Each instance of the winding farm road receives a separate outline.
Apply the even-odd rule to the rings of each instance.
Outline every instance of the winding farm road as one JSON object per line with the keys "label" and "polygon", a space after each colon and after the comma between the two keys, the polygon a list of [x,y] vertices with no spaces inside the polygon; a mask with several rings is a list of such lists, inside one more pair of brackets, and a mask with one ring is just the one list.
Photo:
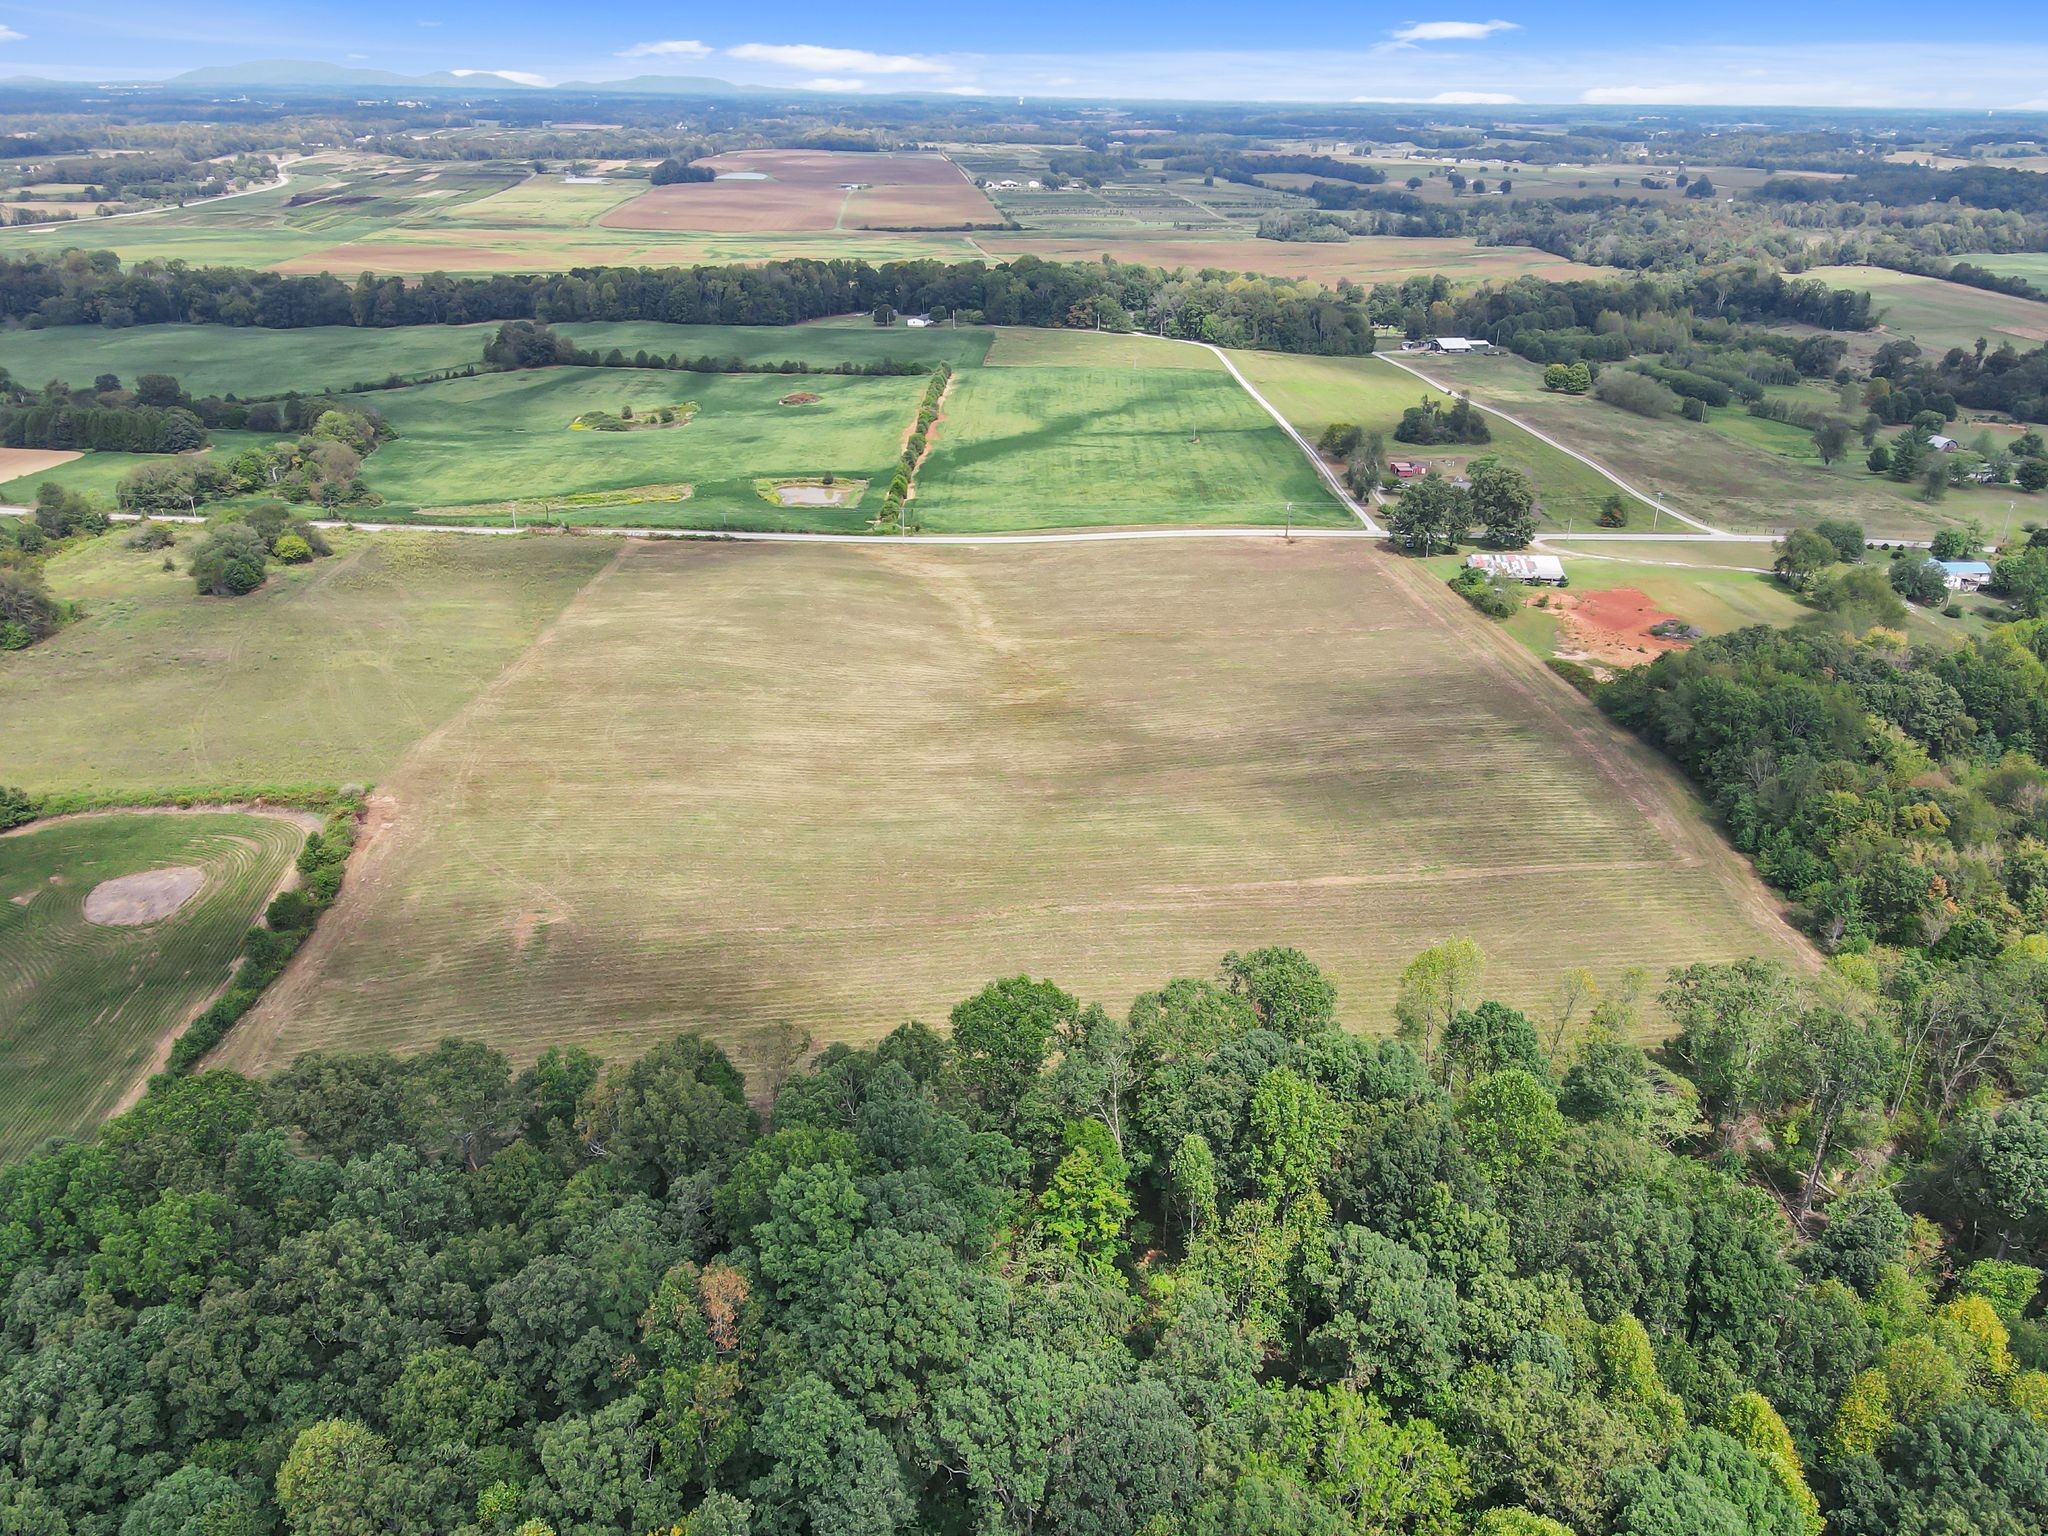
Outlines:
{"label": "winding farm road", "polygon": [[291,178],[286,168],[296,161],[286,160],[279,163],[279,173],[276,180],[205,198],[196,199],[175,206],[131,210],[127,212],[97,215],[89,221],[71,219],[30,226],[14,226],[29,234],[42,234],[58,231],[88,222],[94,227],[116,219],[155,216],[179,212],[257,193],[278,190],[290,184]]}
{"label": "winding farm road", "polygon": [[[1507,422],[1540,441],[1590,468],[1629,495],[1699,532],[1702,536],[1719,539],[1759,539],[1770,543],[1772,536],[1748,536],[1729,533],[1675,508],[1658,498],[1630,484],[1605,465],[1505,411],[1473,400],[1471,404],[1483,412]],[[1455,387],[1432,378],[1411,365],[1387,354],[1374,354],[1434,389],[1447,394],[1457,394]],[[1646,535],[1650,537],[1670,537],[1659,535]]]}

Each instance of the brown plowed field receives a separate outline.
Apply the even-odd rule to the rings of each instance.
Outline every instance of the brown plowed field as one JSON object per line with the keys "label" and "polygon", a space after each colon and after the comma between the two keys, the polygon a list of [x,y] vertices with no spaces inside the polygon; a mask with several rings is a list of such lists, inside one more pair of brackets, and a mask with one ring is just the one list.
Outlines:
{"label": "brown plowed field", "polygon": [[1000,227],[1003,219],[980,190],[950,160],[936,154],[883,154],[819,151],[741,151],[700,162],[720,172],[758,174],[768,179],[732,179],[658,186],[604,215],[598,223],[612,229],[705,232],[797,232],[855,228],[918,228],[972,225]]}

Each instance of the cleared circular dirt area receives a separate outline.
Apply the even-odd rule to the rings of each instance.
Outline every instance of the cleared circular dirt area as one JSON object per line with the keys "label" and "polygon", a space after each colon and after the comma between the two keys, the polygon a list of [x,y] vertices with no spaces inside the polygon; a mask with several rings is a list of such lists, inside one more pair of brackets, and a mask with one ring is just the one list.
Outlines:
{"label": "cleared circular dirt area", "polygon": [[793,407],[816,403],[821,397],[815,393],[803,391],[787,394],[778,401],[780,405]]}
{"label": "cleared circular dirt area", "polygon": [[190,866],[174,866],[111,879],[96,886],[86,897],[82,912],[87,921],[101,926],[137,926],[155,922],[174,914],[198,892],[205,880],[204,870]]}

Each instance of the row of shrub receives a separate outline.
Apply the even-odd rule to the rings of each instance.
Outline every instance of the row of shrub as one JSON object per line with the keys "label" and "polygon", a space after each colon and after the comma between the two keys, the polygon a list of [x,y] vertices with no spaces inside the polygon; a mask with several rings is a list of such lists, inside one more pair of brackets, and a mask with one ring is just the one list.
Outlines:
{"label": "row of shrub", "polygon": [[352,799],[332,812],[321,831],[310,835],[296,862],[301,884],[273,898],[261,924],[250,929],[243,940],[241,962],[229,987],[174,1043],[164,1073],[173,1077],[189,1074],[255,1004],[311,932],[318,919],[339,894],[348,857],[352,851],[361,803]]}
{"label": "row of shrub", "polygon": [[914,427],[905,445],[900,462],[885,493],[879,524],[885,528],[893,524],[900,531],[902,524],[902,507],[910,496],[915,475],[929,441],[929,432],[937,417],[939,404],[951,379],[951,368],[942,362],[934,367],[922,399]]}

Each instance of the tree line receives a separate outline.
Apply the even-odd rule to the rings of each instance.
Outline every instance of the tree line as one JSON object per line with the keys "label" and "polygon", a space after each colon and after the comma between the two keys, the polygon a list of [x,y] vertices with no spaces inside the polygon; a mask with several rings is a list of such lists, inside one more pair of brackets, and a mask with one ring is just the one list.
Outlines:
{"label": "tree line", "polygon": [[550,322],[633,320],[705,325],[780,325],[889,307],[900,313],[946,315],[977,323],[1049,327],[1109,325],[1222,344],[1331,355],[1367,354],[1374,342],[1358,290],[1246,275],[1174,272],[1128,263],[1053,263],[1026,256],[1002,264],[791,260],[739,266],[579,268],[557,274],[463,278],[437,274],[415,281],[364,276],[351,285],[332,275],[297,277],[244,269],[147,262],[124,267],[111,252],[71,252],[0,259],[0,319],[33,325],[195,323],[290,328],[325,325],[376,327],[520,319]]}
{"label": "tree line", "polygon": [[[450,1040],[419,1056],[313,1052],[263,1084],[220,1070],[168,1078],[92,1139],[52,1145],[0,1172],[0,1505],[10,1529],[56,1536],[450,1534],[461,1536],[885,1536],[896,1531],[1227,1536],[1246,1531],[1521,1536],[1734,1532],[1765,1536],[1964,1530],[2019,1536],[2048,1519],[2048,1346],[2037,1312],[2048,1098],[1997,1099],[2039,1026],[2038,994],[2021,989],[2027,1021],[1950,1116],[1951,1135],[1900,1154],[1897,1182],[1871,1176],[1896,1074],[1911,1107],[1938,1072],[1931,1030],[1839,968],[1811,981],[1754,960],[1598,984],[1575,971],[1532,1013],[1489,997],[1483,954],[1453,940],[1400,971],[1393,1040],[1338,1029],[1334,988],[1298,951],[1259,949],[1144,994],[1121,1016],[1022,975],[992,983],[953,1008],[946,1033],[910,1022],[863,1050],[774,1036],[750,1080],[707,1040],[685,1034],[628,1063],[558,1045],[520,1072],[487,1045]],[[1653,1007],[1676,1033],[1661,1059],[1635,1045]]]}

